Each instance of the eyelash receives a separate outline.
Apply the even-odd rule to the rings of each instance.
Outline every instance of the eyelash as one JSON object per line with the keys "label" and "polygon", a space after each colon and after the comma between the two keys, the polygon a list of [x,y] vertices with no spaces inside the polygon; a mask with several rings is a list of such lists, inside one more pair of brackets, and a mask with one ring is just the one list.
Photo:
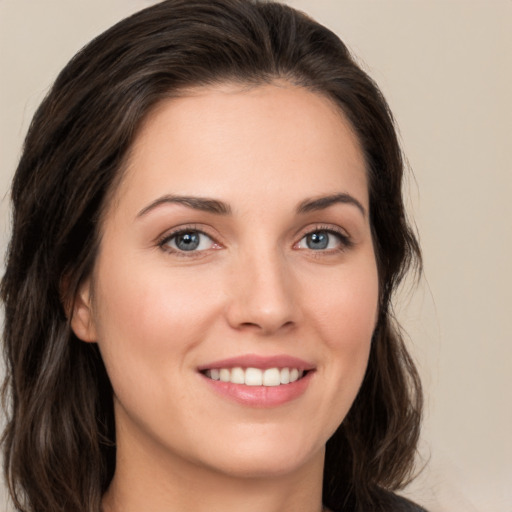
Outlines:
{"label": "eyelash", "polygon": [[[211,240],[214,245],[220,246],[215,239],[196,226],[191,225],[177,229],[159,238],[156,245],[163,251],[181,257],[197,257],[209,249],[185,251],[169,247],[167,244],[180,235],[191,234],[197,234],[205,236]],[[336,236],[339,241],[339,247],[321,250],[309,249],[309,251],[317,256],[324,254],[330,254],[342,252],[351,248],[354,244],[350,237],[343,231],[332,226],[318,225],[311,229],[309,229],[301,235],[299,241],[294,244],[294,248],[305,238],[315,233],[325,233]]]}
{"label": "eyelash", "polygon": [[332,254],[343,252],[353,247],[354,243],[346,232],[338,228],[331,225],[316,225],[313,229],[309,229],[305,232],[304,232],[299,240],[295,245],[301,242],[306,237],[315,233],[326,233],[329,235],[333,235],[339,239],[339,247],[331,249],[318,250],[310,249],[310,252],[317,256]]}
{"label": "eyelash", "polygon": [[205,236],[211,240],[214,245],[219,245],[212,237],[196,226],[190,225],[192,226],[186,226],[175,230],[162,236],[157,242],[158,247],[165,252],[182,257],[198,257],[202,253],[206,252],[206,250],[196,251],[197,250],[185,251],[169,247],[168,244],[175,238],[181,235],[190,234],[197,234]]}

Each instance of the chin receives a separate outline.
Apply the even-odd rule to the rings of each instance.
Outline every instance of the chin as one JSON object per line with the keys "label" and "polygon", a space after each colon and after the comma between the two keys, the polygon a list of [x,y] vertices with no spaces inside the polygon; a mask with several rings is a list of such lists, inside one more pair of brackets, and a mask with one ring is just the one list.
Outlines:
{"label": "chin", "polygon": [[318,447],[308,446],[307,440],[291,443],[285,442],[280,435],[278,440],[265,439],[259,442],[239,442],[235,446],[231,443],[221,455],[216,452],[214,464],[218,470],[233,477],[250,478],[258,478],[281,477],[295,473],[311,463],[316,457],[323,463],[325,444]]}

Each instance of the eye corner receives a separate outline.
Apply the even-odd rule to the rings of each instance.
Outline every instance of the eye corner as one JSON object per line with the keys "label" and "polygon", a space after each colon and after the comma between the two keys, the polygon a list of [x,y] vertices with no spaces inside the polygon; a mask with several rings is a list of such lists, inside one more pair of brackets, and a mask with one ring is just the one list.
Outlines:
{"label": "eye corner", "polygon": [[183,226],[166,233],[157,239],[155,246],[165,253],[181,257],[192,257],[196,258],[204,256],[210,251],[224,248],[213,236],[196,226]]}
{"label": "eye corner", "polygon": [[293,245],[294,249],[305,250],[318,254],[330,254],[342,252],[352,247],[354,243],[349,234],[344,230],[338,226],[326,225],[317,225],[304,231],[299,240]]}

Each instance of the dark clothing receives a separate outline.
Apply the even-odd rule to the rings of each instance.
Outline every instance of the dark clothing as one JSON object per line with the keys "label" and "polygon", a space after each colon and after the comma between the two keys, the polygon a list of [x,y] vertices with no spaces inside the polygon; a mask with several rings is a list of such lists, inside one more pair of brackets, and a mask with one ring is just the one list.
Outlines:
{"label": "dark clothing", "polygon": [[396,501],[392,505],[394,508],[389,511],[391,512],[427,512],[425,509],[414,503],[400,496],[394,495],[393,498]]}
{"label": "dark clothing", "polygon": [[[378,501],[379,505],[373,509],[364,510],[364,512],[376,512],[374,511],[383,512],[427,512],[425,509],[407,499],[390,492],[382,491]],[[331,508],[332,512],[355,512],[352,508],[347,509],[346,507],[342,508]]]}

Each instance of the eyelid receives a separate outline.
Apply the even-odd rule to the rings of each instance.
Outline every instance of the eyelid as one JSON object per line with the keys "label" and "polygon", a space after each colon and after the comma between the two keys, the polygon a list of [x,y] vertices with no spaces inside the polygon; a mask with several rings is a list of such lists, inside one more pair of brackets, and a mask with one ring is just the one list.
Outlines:
{"label": "eyelid", "polygon": [[[224,246],[217,241],[218,237],[209,233],[210,230],[196,224],[186,224],[175,227],[161,235],[155,240],[155,245],[163,251],[180,256],[189,257],[198,257],[204,255],[212,249],[219,249]],[[331,224],[317,224],[308,226],[302,229],[299,233],[297,242],[294,243],[293,247],[298,249],[297,245],[307,236],[316,232],[324,232],[335,235],[339,239],[340,247],[322,250],[305,249],[313,252],[327,254],[337,252],[341,252],[350,248],[355,244],[348,232],[339,226]],[[187,251],[173,248],[166,245],[172,238],[185,233],[198,233],[209,238],[214,246],[207,249]]]}
{"label": "eyelid", "polygon": [[[163,251],[172,254],[185,257],[198,257],[209,251],[211,249],[220,249],[222,246],[213,235],[207,232],[208,231],[196,225],[182,225],[167,231],[156,239],[155,245]],[[189,251],[185,251],[168,246],[169,241],[181,234],[185,234],[188,233],[196,233],[205,236],[211,240],[214,246],[210,248],[206,249]]]}
{"label": "eyelid", "polygon": [[316,224],[318,225],[309,226],[301,231],[299,240],[294,244],[294,248],[308,235],[318,232],[324,232],[336,235],[340,241],[340,247],[335,249],[317,250],[309,249],[312,251],[319,253],[326,253],[339,252],[351,248],[354,244],[354,243],[349,233],[344,229],[338,226],[330,224]]}

